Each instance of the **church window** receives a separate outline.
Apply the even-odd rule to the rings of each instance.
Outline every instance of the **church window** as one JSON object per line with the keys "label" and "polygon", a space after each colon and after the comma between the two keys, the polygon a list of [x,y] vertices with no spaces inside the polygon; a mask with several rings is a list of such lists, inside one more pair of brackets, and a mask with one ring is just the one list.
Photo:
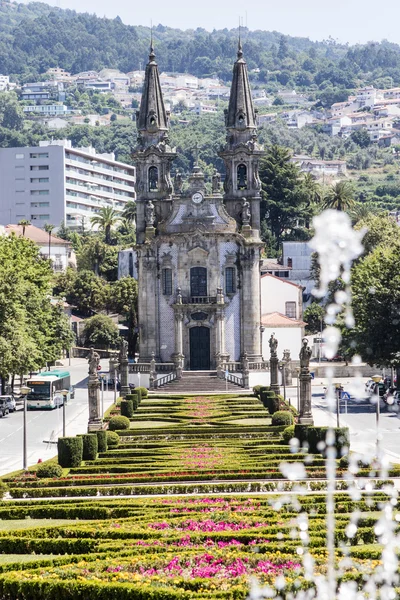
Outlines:
{"label": "church window", "polygon": [[149,167],[148,175],[149,191],[157,191],[158,189],[158,171],[157,167],[153,166]]}
{"label": "church window", "polygon": [[288,317],[294,319],[296,318],[296,302],[286,302],[285,305],[285,313],[286,317]]}
{"label": "church window", "polygon": [[194,297],[207,296],[207,269],[203,267],[193,267],[190,271],[190,282],[191,296]]}
{"label": "church window", "polygon": [[172,269],[170,268],[165,268],[163,269],[162,270],[162,280],[163,294],[166,295],[171,295],[172,293]]}
{"label": "church window", "polygon": [[235,272],[235,268],[233,267],[227,267],[225,270],[225,290],[226,294],[231,294],[235,293],[236,289]]}
{"label": "church window", "polygon": [[288,257],[287,262],[287,266],[290,268],[292,268],[293,265],[292,264],[293,260],[292,262],[292,258]]}
{"label": "church window", "polygon": [[237,189],[240,190],[244,190],[248,189],[247,184],[247,168],[245,164],[239,164],[237,168]]}

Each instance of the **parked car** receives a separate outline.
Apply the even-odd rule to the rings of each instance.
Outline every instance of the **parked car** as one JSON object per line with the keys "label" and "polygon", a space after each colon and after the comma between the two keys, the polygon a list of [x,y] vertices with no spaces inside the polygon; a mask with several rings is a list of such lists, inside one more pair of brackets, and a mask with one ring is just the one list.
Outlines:
{"label": "parked car", "polygon": [[6,397],[0,397],[0,418],[2,418],[4,416],[9,414],[9,408],[8,410],[7,400],[4,398]]}
{"label": "parked car", "polygon": [[0,399],[5,399],[8,409],[10,413],[15,412],[16,408],[16,403],[15,399],[13,395],[3,395],[5,396],[0,396]]}

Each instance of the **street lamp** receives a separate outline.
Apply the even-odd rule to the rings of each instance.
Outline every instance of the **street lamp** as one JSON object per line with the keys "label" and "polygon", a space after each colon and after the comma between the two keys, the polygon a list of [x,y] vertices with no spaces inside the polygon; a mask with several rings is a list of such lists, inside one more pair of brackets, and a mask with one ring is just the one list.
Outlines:
{"label": "street lamp", "polygon": [[21,386],[20,391],[24,398],[23,413],[23,470],[26,471],[28,467],[27,454],[27,396],[31,389],[31,388],[25,386]]}
{"label": "street lamp", "polygon": [[341,427],[340,426],[340,405],[341,393],[343,390],[342,384],[338,383],[336,385],[335,383],[336,401],[336,410],[337,424],[337,428]]}
{"label": "street lamp", "polygon": [[374,396],[375,394],[376,396],[376,451],[378,455],[379,449],[379,432],[380,410],[380,406],[379,387],[378,385],[381,380],[382,379],[380,375],[375,375],[370,378],[375,382]]}
{"label": "street lamp", "polygon": [[66,435],[66,407],[69,390],[63,389],[59,391],[61,392],[60,393],[63,397],[63,402],[62,406],[63,412],[62,410],[63,418],[63,437],[67,436]]}

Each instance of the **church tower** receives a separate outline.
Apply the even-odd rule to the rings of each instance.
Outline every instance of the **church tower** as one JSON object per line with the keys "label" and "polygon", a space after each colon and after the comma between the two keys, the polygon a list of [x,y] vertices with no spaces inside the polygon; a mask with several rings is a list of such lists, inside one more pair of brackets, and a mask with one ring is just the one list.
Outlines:
{"label": "church tower", "polygon": [[153,355],[157,362],[172,363],[187,370],[213,370],[226,361],[239,361],[244,358],[256,363],[261,360],[260,300],[260,282],[259,263],[262,244],[259,235],[259,215],[260,189],[257,167],[261,150],[256,143],[256,126],[245,61],[239,48],[238,60],[235,64],[231,97],[226,119],[228,134],[227,146],[221,154],[227,166],[224,195],[220,187],[220,176],[215,172],[212,183],[212,192],[208,193],[203,174],[197,162],[185,186],[179,173],[175,175],[173,190],[170,178],[170,166],[176,154],[168,142],[168,116],[165,110],[153,48],[146,70],[141,107],[137,114],[138,146],[133,155],[137,168],[137,243],[140,361],[148,362]]}

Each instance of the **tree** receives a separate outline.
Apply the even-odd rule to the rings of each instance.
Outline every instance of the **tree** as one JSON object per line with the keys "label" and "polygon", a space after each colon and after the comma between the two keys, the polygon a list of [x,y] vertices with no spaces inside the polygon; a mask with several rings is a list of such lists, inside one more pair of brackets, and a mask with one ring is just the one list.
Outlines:
{"label": "tree", "polygon": [[370,138],[367,131],[364,129],[360,129],[355,131],[350,136],[352,141],[362,148],[367,148],[371,143]]}
{"label": "tree", "polygon": [[91,271],[97,275],[103,277],[108,281],[115,281],[118,277],[118,255],[119,247],[107,245],[103,240],[99,239],[99,235],[93,235],[80,240],[79,248],[76,250],[78,270]]}
{"label": "tree", "polygon": [[122,218],[125,219],[128,223],[135,224],[136,222],[136,202],[132,200],[129,200],[126,204],[122,213]]}
{"label": "tree", "polygon": [[313,334],[320,333],[322,329],[322,325],[325,314],[325,309],[321,305],[316,302],[312,302],[305,310],[303,314],[303,320],[307,323],[306,330],[307,334]]}
{"label": "tree", "polygon": [[367,230],[363,240],[364,252],[363,257],[371,253],[379,246],[384,245],[389,246],[393,243],[400,243],[400,229],[394,218],[385,213],[375,214],[371,213],[357,222],[354,228],[357,230],[364,228]]}
{"label": "tree", "polygon": [[354,192],[352,186],[349,182],[345,181],[340,181],[330,187],[327,192],[324,202],[324,208],[328,208],[346,212],[352,209],[355,205],[354,196]]}
{"label": "tree", "polygon": [[120,213],[111,207],[102,207],[97,214],[91,217],[91,222],[92,226],[97,225],[104,232],[106,245],[111,243],[111,229],[120,219]]}
{"label": "tree", "polygon": [[118,313],[124,317],[128,330],[128,355],[134,358],[136,351],[138,337],[137,304],[138,299],[137,294],[137,281],[131,277],[124,277],[109,286],[109,296],[107,306],[107,310]]}
{"label": "tree", "polygon": [[48,234],[48,257],[51,264],[51,236],[53,229],[54,231],[55,226],[51,224],[45,223],[44,228],[44,229]]}
{"label": "tree", "polygon": [[22,227],[22,235],[24,238],[25,234],[25,230],[27,226],[31,225],[31,223],[29,220],[23,219],[18,222],[18,225]]}
{"label": "tree", "polygon": [[70,287],[66,289],[66,298],[68,303],[77,307],[78,311],[84,316],[88,316],[97,310],[102,310],[105,304],[105,295],[107,291],[105,287],[104,280],[96,276],[92,271],[79,271],[76,275]]}
{"label": "tree", "polygon": [[61,308],[52,304],[50,299],[52,272],[48,262],[42,259],[36,246],[30,240],[20,236],[13,235],[0,238],[0,374],[3,380],[8,375],[22,374],[42,367],[48,362],[52,362],[61,357],[62,351],[71,347],[73,335],[69,327],[69,323]]}
{"label": "tree", "polygon": [[118,328],[111,318],[106,315],[99,314],[90,318],[86,321],[83,333],[83,344],[88,347],[92,346],[96,348],[103,349],[116,348],[118,347],[120,338]]}
{"label": "tree", "polygon": [[400,273],[398,269],[400,258],[400,244],[397,240],[389,245],[380,245],[353,267],[351,279],[353,294],[353,307],[355,319],[355,328],[350,333],[351,344],[353,353],[358,352],[363,359],[370,364],[386,366],[398,366],[400,362],[399,342],[400,336]]}
{"label": "tree", "polygon": [[278,247],[284,235],[292,232],[299,227],[299,221],[307,221],[311,217],[312,211],[307,193],[303,184],[300,172],[297,166],[290,161],[291,155],[286,148],[275,145],[268,149],[260,164],[260,177],[262,184],[261,216],[274,236]]}

